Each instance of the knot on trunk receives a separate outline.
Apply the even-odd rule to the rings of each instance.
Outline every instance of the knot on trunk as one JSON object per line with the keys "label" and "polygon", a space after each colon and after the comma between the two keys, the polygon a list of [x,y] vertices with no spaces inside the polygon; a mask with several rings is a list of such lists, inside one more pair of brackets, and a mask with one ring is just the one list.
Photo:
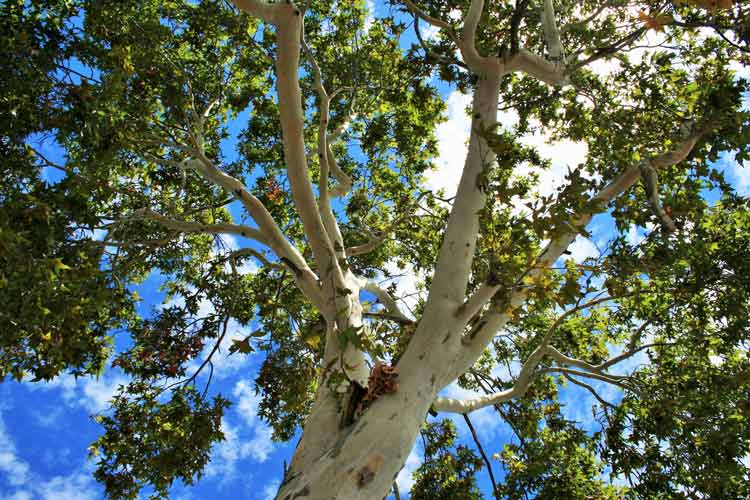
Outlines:
{"label": "knot on trunk", "polygon": [[363,414],[368,407],[381,395],[394,393],[398,391],[399,386],[396,380],[398,376],[397,369],[384,363],[378,362],[373,367],[370,374],[367,387],[363,387],[355,381],[351,381],[348,391],[348,399],[345,412],[342,416],[341,424],[342,428],[353,424],[356,419]]}
{"label": "knot on trunk", "polygon": [[396,367],[379,362],[374,365],[368,380],[367,392],[357,406],[356,415],[359,416],[381,395],[395,393],[398,389],[398,384],[396,380],[398,376]]}

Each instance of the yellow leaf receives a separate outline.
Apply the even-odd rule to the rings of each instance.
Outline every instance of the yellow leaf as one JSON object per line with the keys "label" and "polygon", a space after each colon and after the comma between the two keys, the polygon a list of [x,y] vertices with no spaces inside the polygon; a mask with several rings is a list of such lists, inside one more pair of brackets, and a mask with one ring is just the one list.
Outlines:
{"label": "yellow leaf", "polygon": [[688,0],[686,3],[696,7],[701,7],[710,11],[713,12],[717,10],[724,10],[731,9],[734,4],[734,0]]}
{"label": "yellow leaf", "polygon": [[62,270],[67,270],[71,269],[70,267],[63,263],[61,259],[59,258],[54,258],[56,259],[52,259],[52,266],[55,272],[58,272]]}
{"label": "yellow leaf", "polygon": [[651,29],[658,31],[663,31],[664,26],[672,23],[673,19],[671,15],[662,13],[655,16],[651,16],[647,14],[643,11],[641,11],[638,16],[639,21],[640,21],[644,24],[646,28]]}
{"label": "yellow leaf", "polygon": [[41,340],[45,342],[50,342],[51,340],[51,334],[50,332],[46,332],[41,335]]}
{"label": "yellow leaf", "polygon": [[308,344],[311,348],[316,349],[319,347],[320,343],[321,340],[319,336],[316,336],[305,339],[306,344]]}

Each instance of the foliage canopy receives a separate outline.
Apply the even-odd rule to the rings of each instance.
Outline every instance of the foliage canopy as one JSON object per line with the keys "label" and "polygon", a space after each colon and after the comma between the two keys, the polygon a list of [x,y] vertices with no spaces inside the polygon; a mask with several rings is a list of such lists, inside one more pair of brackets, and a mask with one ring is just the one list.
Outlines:
{"label": "foliage canopy", "polygon": [[[374,19],[363,1],[290,3],[305,23],[300,73],[303,142],[315,205],[336,215],[338,236],[326,227],[337,261],[322,261],[288,166],[290,142],[282,133],[284,89],[279,85],[280,31],[223,0],[148,0],[108,2],[97,0],[7,1],[0,8],[0,153],[0,379],[47,381],[63,373],[93,376],[115,367],[132,378],[98,419],[105,433],[90,449],[110,498],[136,498],[144,486],[165,498],[175,478],[191,485],[209,459],[212,444],[222,438],[221,417],[230,402],[204,388],[211,361],[202,363],[200,376],[189,369],[230,340],[233,357],[260,351],[265,359],[254,384],[262,397],[259,412],[279,440],[290,440],[311,412],[317,395],[351,381],[343,354],[351,350],[396,367],[422,320],[455,197],[425,187],[439,149],[434,131],[443,118],[445,84],[472,94],[484,80],[455,46],[475,0],[416,1],[383,3]],[[481,498],[474,476],[488,466],[503,469],[495,498],[749,498],[750,414],[750,202],[726,179],[722,164],[730,154],[739,163],[750,160],[750,117],[746,107],[750,43],[750,9],[734,1],[554,1],[554,15],[564,53],[544,33],[546,1],[486,1],[475,33],[476,52],[509,64],[526,53],[554,67],[546,80],[532,63],[502,77],[499,108],[515,117],[497,125],[472,118],[472,131],[496,156],[474,180],[484,199],[478,213],[478,237],[463,297],[494,291],[465,325],[471,339],[492,313],[505,314],[506,322],[472,366],[457,376],[460,387],[489,395],[522,386],[526,360],[535,360],[526,388],[493,408],[515,434],[487,463],[468,447],[455,445],[456,431],[450,420],[428,422],[422,430],[426,460],[416,473],[412,498]],[[334,326],[305,288],[305,277],[330,275],[333,267],[365,281],[397,277],[404,269],[416,276],[417,290],[406,316],[394,306],[404,283],[362,293],[363,323]],[[585,162],[570,166],[560,187],[551,190],[539,182],[553,165],[525,138],[534,133],[587,144]],[[560,239],[591,236],[585,224],[595,215],[608,234],[598,256],[579,261],[565,256],[543,264],[545,252]],[[594,393],[600,432],[588,433],[566,418],[559,396],[572,383]],[[595,196],[645,160],[660,166],[656,194],[640,183],[609,199]],[[160,274],[171,305],[141,318],[133,288],[154,272]],[[35,145],[52,141],[63,153],[60,160],[46,157]],[[652,199],[656,195],[676,231],[667,231]],[[429,38],[422,29],[437,18],[442,29]],[[333,284],[336,300],[352,293],[342,282]],[[254,333],[233,339],[230,322]],[[604,472],[626,479],[626,486],[609,485]],[[283,233],[283,243],[267,230],[270,219]],[[669,159],[692,136],[685,155]],[[361,405],[347,417],[356,420],[368,407]],[[617,389],[600,397],[601,382]],[[636,360],[625,373],[616,364]],[[342,354],[328,358],[333,342]]]}

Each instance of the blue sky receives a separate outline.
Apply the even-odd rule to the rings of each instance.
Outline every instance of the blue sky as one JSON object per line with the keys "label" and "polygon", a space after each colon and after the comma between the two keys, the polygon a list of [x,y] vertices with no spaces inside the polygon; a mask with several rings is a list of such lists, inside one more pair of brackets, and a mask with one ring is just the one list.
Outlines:
{"label": "blue sky", "polygon": [[[90,415],[106,410],[108,399],[127,378],[117,369],[112,369],[99,379],[75,379],[70,376],[61,376],[48,383],[36,383],[7,381],[0,385],[0,500],[90,500],[103,498],[103,489],[91,478],[94,463],[87,459],[87,447],[100,433],[100,427],[90,419]],[[194,487],[174,486],[171,498],[182,500],[205,498],[226,499],[244,498],[261,500],[272,499],[281,478],[284,462],[290,460],[296,440],[286,443],[274,443],[270,437],[270,428],[256,417],[258,400],[252,384],[262,360],[259,354],[226,357],[227,344],[216,363],[211,392],[220,392],[235,401],[225,416],[223,426],[227,439],[216,446],[204,476]],[[451,191],[457,183],[463,161],[469,122],[464,111],[471,99],[444,85],[438,85],[448,104],[447,119],[438,130],[440,157],[436,160],[437,170],[428,177],[429,188]],[[543,189],[551,191],[570,165],[575,165],[585,157],[586,145],[566,142],[549,145],[542,133],[525,138],[528,143],[536,145],[542,154],[552,160],[553,168],[543,175]],[[488,454],[496,453],[511,438],[510,431],[488,408],[471,415]],[[582,388],[569,387],[562,394],[566,415],[592,431],[595,427],[590,410],[594,398]],[[573,246],[573,258],[581,260],[598,254],[597,246],[601,246],[611,233],[611,225],[604,215],[594,221],[591,241],[580,237]],[[143,315],[161,306],[165,296],[158,289],[162,279],[155,273],[136,289],[143,300],[139,309]],[[729,154],[720,163],[741,194],[750,195],[750,168],[738,165]],[[420,463],[422,452],[418,445],[407,460],[405,470],[397,477],[403,497],[411,482],[410,474]],[[455,418],[461,442],[470,442],[471,438],[461,418]],[[616,401],[618,393],[604,384],[594,384],[609,400]],[[408,293],[414,288],[414,280],[407,277],[399,281],[400,291]],[[61,156],[52,143],[37,145],[54,158]],[[240,326],[234,325],[226,343],[243,336]],[[457,396],[471,396],[454,385],[445,394]],[[486,471],[478,474],[483,491],[489,491]],[[515,116],[510,113],[501,116],[501,123],[512,125]],[[642,236],[644,228],[633,228],[629,234],[634,240]],[[226,156],[231,159],[233,140],[223,143]],[[230,128],[238,132],[246,117],[241,115]],[[500,467],[495,463],[495,475],[501,478]],[[236,240],[226,239],[230,246],[240,244]]]}

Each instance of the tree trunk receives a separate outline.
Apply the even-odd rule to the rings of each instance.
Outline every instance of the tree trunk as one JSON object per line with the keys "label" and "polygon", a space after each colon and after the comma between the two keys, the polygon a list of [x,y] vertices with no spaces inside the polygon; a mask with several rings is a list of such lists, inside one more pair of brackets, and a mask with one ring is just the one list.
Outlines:
{"label": "tree trunk", "polygon": [[[457,198],[469,201],[455,205],[451,217],[457,219],[448,228],[441,255],[445,267],[454,268],[457,276],[434,281],[425,315],[399,364],[400,386],[397,392],[381,396],[350,426],[333,425],[332,416],[346,404],[345,395],[333,393],[321,383],[314,408],[307,420],[302,438],[277,495],[278,500],[304,499],[309,500],[380,500],[386,496],[412,448],[425,417],[439,390],[453,380],[452,370],[456,349],[460,349],[460,337],[465,321],[455,313],[465,295],[465,289],[451,290],[457,281],[466,280],[474,250],[478,210],[484,205],[484,195],[477,188],[477,177],[494,159],[494,155],[476,131],[480,123],[489,128],[495,123],[501,72],[495,71],[480,77],[473,107],[473,126],[468,154],[458,191],[471,193]],[[361,324],[361,311],[352,307],[350,323]],[[434,349],[435,342],[444,344],[446,349]]]}
{"label": "tree trunk", "polygon": [[429,384],[429,374],[425,383],[402,385],[396,393],[380,396],[353,425],[343,428],[316,429],[306,424],[305,435],[327,433],[337,435],[336,439],[329,448],[320,450],[306,450],[307,440],[303,437],[277,495],[277,500],[305,499],[310,500],[380,500],[386,496],[396,476],[403,466],[437,390]]}

